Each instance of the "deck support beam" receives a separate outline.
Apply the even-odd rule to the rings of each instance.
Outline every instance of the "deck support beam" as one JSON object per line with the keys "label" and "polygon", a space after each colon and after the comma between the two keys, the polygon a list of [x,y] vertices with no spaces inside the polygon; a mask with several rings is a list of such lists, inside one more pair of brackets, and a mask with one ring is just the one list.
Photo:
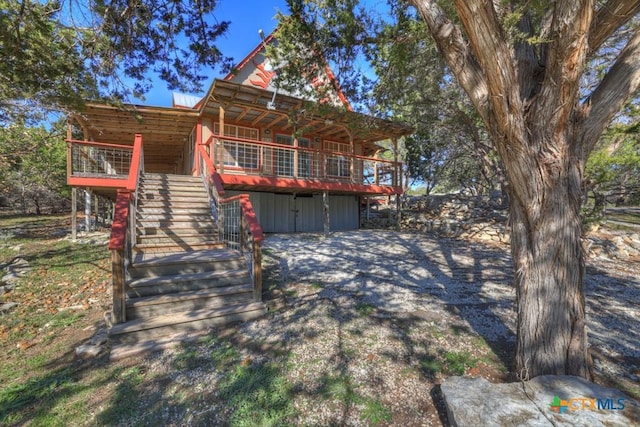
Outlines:
{"label": "deck support beam", "polygon": [[92,201],[91,192],[87,189],[85,189],[85,230],[87,233],[91,231],[91,213]]}
{"label": "deck support beam", "polygon": [[328,237],[330,232],[330,212],[329,199],[329,195],[328,191],[324,191],[323,194],[323,222],[324,234],[327,238]]}
{"label": "deck support beam", "polygon": [[400,232],[401,226],[401,197],[400,193],[395,195],[396,203],[396,230]]}
{"label": "deck support beam", "polygon": [[77,188],[72,186],[72,191],[71,214],[71,230],[72,240],[75,241],[77,240]]}

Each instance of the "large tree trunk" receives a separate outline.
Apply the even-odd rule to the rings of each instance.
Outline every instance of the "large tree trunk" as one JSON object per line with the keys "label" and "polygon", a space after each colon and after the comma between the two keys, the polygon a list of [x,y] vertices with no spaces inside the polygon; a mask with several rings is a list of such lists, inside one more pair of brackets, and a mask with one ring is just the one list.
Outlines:
{"label": "large tree trunk", "polygon": [[502,17],[515,10],[508,9],[515,3],[481,0],[453,0],[460,27],[439,7],[437,0],[411,0],[424,20],[449,66],[483,120],[504,165],[509,191],[511,234],[517,296],[517,343],[515,367],[520,378],[531,378],[544,374],[568,374],[589,378],[591,366],[587,343],[584,293],[582,284],[585,262],[581,239],[582,229],[580,213],[582,176],[587,157],[605,128],[631,95],[640,87],[640,30],[636,29],[602,80],[586,99],[580,91],[580,83],[587,61],[615,31],[640,12],[640,1],[608,0],[604,3],[593,0],[549,0],[547,12],[535,26],[525,10],[518,25],[519,30],[543,43],[516,42],[510,37],[502,26]]}
{"label": "large tree trunk", "polygon": [[[543,374],[572,375],[590,378],[591,365],[587,344],[583,282],[585,258],[581,243],[582,225],[580,214],[580,181],[571,177],[579,173],[576,165],[567,165],[558,176],[543,175],[540,188],[532,191],[510,185],[510,202],[511,246],[514,264],[517,299],[517,343],[515,363],[516,373],[520,378],[527,379]],[[526,194],[535,194],[535,199],[523,200]]]}

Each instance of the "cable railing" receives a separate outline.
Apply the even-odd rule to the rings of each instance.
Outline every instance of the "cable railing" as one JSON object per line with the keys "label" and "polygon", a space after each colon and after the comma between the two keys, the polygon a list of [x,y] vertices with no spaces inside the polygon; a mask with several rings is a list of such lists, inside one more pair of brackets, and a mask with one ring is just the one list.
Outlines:
{"label": "cable railing", "polygon": [[208,192],[212,211],[217,223],[220,241],[224,242],[227,248],[239,251],[245,258],[252,280],[253,285],[254,301],[262,301],[262,264],[261,243],[264,238],[263,232],[248,195],[243,194],[227,198],[220,197],[225,194],[219,175],[214,166],[204,145],[197,144],[197,154],[198,167]]}
{"label": "cable railing", "polygon": [[271,177],[344,182],[367,185],[381,185],[398,186],[400,181],[401,163],[388,160],[367,157],[347,153],[323,151],[304,147],[294,147],[271,143],[247,140],[239,138],[214,135],[211,147],[213,151],[214,165],[220,173],[229,174],[236,173],[250,175],[257,175]]}
{"label": "cable railing", "polygon": [[68,180],[70,185],[81,185],[89,183],[93,183],[97,179],[105,179],[104,186],[108,186],[119,187],[123,180],[128,179],[133,157],[134,146],[130,146],[86,141],[68,140],[67,161],[67,172]]}

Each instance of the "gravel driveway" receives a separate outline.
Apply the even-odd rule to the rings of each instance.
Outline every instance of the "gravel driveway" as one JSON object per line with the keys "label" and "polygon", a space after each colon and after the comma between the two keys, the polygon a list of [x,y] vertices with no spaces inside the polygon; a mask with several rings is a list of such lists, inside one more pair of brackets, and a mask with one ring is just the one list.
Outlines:
{"label": "gravel driveway", "polygon": [[[263,242],[265,289],[276,288],[284,294],[286,305],[263,319],[242,324],[228,333],[242,350],[242,357],[254,365],[280,363],[292,388],[292,396],[295,413],[289,423],[301,425],[442,425],[445,420],[439,384],[448,376],[461,374],[484,377],[496,383],[513,380],[510,367],[515,341],[515,292],[511,285],[512,277],[511,259],[508,247],[418,234],[364,230],[335,233],[326,238],[319,234],[271,235]],[[640,373],[640,269],[638,263],[599,259],[590,260],[585,282],[590,344],[594,351],[596,381],[640,392],[638,377]],[[155,369],[163,369],[171,357],[171,350],[154,358]],[[211,372],[202,393],[216,393],[216,377]],[[206,409],[213,415],[219,409],[219,417],[207,421],[225,423],[224,407]],[[197,422],[194,410],[186,410],[181,420]]]}

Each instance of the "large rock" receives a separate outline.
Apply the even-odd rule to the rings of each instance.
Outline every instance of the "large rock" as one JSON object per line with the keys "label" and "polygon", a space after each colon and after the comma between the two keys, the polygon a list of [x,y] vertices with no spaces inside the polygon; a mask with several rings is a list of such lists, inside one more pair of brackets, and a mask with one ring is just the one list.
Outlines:
{"label": "large rock", "polygon": [[493,384],[482,378],[454,377],[448,378],[441,386],[447,409],[450,425],[459,427],[476,426],[546,426],[603,426],[603,427],[640,425],[640,409],[638,403],[618,390],[601,386],[577,377],[565,376],[541,376],[527,382],[519,383]]}

